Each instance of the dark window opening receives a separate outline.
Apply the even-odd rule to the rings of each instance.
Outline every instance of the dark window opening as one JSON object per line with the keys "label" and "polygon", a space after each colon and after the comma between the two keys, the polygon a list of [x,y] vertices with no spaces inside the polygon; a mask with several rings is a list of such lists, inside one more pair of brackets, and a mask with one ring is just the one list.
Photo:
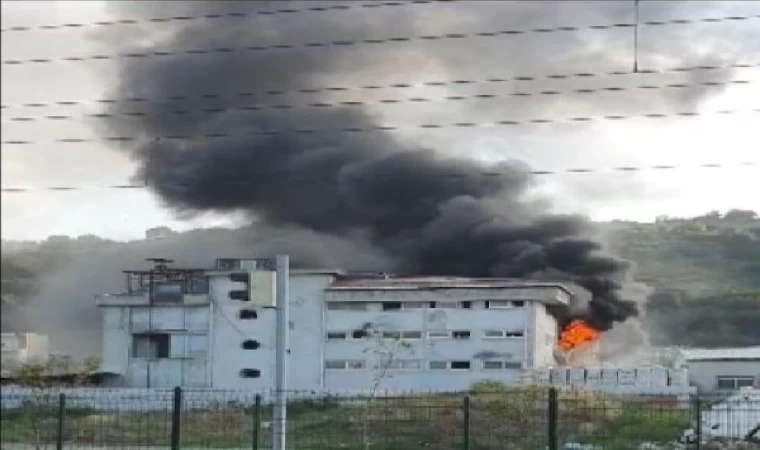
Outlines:
{"label": "dark window opening", "polygon": [[243,378],[258,378],[261,376],[261,372],[257,369],[245,368],[240,371],[240,376]]}
{"label": "dark window opening", "polygon": [[248,350],[253,350],[257,349],[261,346],[259,342],[255,340],[246,340],[242,342],[242,348]]}
{"label": "dark window opening", "polygon": [[244,283],[248,283],[250,275],[247,273],[233,273],[229,275],[229,279],[234,282]]}
{"label": "dark window opening", "polygon": [[382,307],[384,311],[393,310],[400,310],[401,308],[401,302],[382,302]]}
{"label": "dark window opening", "polygon": [[327,339],[330,340],[345,340],[346,338],[346,333],[344,332],[328,332],[327,335]]}
{"label": "dark window opening", "polygon": [[230,291],[229,294],[230,299],[234,300],[245,301],[249,301],[250,299],[249,294],[247,291],[237,290],[235,291]]}
{"label": "dark window opening", "polygon": [[525,334],[521,331],[509,331],[507,332],[506,333],[506,337],[523,337],[523,334]]}
{"label": "dark window opening", "polygon": [[471,309],[471,306],[472,302],[470,301],[465,301],[461,302],[461,307],[464,309]]}
{"label": "dark window opening", "polygon": [[161,358],[168,358],[170,353],[170,335],[165,333],[153,333],[149,334],[137,334],[133,335],[133,339],[132,356],[135,358],[156,359]]}
{"label": "dark window opening", "polygon": [[454,370],[461,370],[470,369],[470,361],[452,361],[451,364],[451,369]]}
{"label": "dark window opening", "polygon": [[469,339],[470,337],[470,331],[464,330],[460,330],[458,331],[454,331],[453,330],[452,335],[454,339]]}
{"label": "dark window opening", "polygon": [[365,330],[360,330],[354,330],[351,335],[353,339],[361,339],[366,337],[367,335],[367,331]]}
{"label": "dark window opening", "polygon": [[153,298],[156,303],[183,303],[183,286],[181,283],[173,282],[160,282],[158,283],[154,283],[154,287]]}
{"label": "dark window opening", "polygon": [[437,307],[437,303],[435,301],[431,301],[429,304],[429,308],[431,309],[435,309]]}
{"label": "dark window opening", "polygon": [[525,303],[524,301],[513,301],[512,304],[514,307],[519,308],[524,307]]}
{"label": "dark window opening", "polygon": [[239,311],[239,318],[244,320],[251,319],[257,319],[257,312],[254,310],[249,310],[245,309]]}

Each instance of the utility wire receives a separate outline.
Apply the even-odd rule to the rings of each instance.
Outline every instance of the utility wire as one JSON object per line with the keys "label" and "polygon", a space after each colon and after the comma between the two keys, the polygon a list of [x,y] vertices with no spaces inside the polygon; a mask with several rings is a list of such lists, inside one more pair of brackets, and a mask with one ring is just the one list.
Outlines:
{"label": "utility wire", "polygon": [[[575,123],[609,121],[619,121],[644,118],[649,119],[681,118],[714,115],[731,115],[745,113],[760,113],[760,108],[737,110],[723,110],[708,112],[689,111],[666,113],[653,113],[630,115],[585,116],[562,118],[539,118],[519,120],[502,120],[487,122],[462,122],[427,124],[421,124],[406,126],[383,125],[363,127],[331,128],[309,128],[275,129],[271,130],[256,128],[252,128],[232,133],[203,133],[192,135],[173,135],[153,136],[153,140],[178,140],[185,141],[201,139],[213,139],[233,137],[259,136],[306,135],[338,133],[363,133],[385,131],[424,130],[429,129],[462,128],[477,128],[545,124]],[[131,142],[145,139],[133,136],[108,136],[99,138],[60,138],[47,141],[31,140],[4,140],[1,144],[10,145],[28,145],[50,143],[70,144],[92,142]]]}
{"label": "utility wire", "polygon": [[[523,35],[536,33],[543,34],[559,32],[571,32],[593,30],[626,29],[637,25],[633,23],[614,23],[610,24],[575,26],[565,26],[516,30],[502,30],[465,33],[450,33],[438,35],[410,36],[393,37],[374,39],[342,40],[306,43],[284,44],[276,44],[261,46],[233,47],[194,49],[174,51],[156,51],[59,57],[53,58],[37,58],[22,60],[3,60],[2,65],[16,65],[41,64],[65,62],[77,62],[122,59],[135,59],[139,58],[218,54],[226,54],[240,52],[255,52],[273,50],[311,49],[384,44],[419,41],[457,40],[481,37],[485,38]],[[639,25],[655,26],[744,21],[760,18],[759,14],[744,16],[730,16],[695,19],[674,19],[662,21],[653,21],[643,22]]]}
{"label": "utility wire", "polygon": [[47,31],[93,27],[100,27],[128,25],[136,25],[154,23],[186,22],[200,20],[233,19],[280,15],[319,12],[328,12],[363,9],[376,9],[389,7],[444,3],[449,3],[456,0],[410,0],[406,1],[376,2],[364,3],[345,2],[341,4],[321,6],[315,6],[304,8],[287,8],[247,12],[224,12],[199,15],[154,17],[145,19],[124,19],[110,20],[87,23],[73,23],[15,26],[4,28],[0,31],[4,33],[13,32]]}
{"label": "utility wire", "polygon": [[641,70],[635,73],[628,71],[588,72],[557,74],[531,75],[518,75],[506,77],[495,77],[479,79],[433,80],[414,83],[398,83],[373,85],[320,87],[312,88],[302,88],[287,90],[249,91],[225,94],[221,93],[212,93],[168,96],[163,99],[140,97],[129,97],[120,99],[66,100],[50,102],[40,102],[17,104],[3,104],[1,109],[36,108],[67,106],[76,106],[86,104],[152,103],[178,101],[219,99],[229,97],[245,97],[252,98],[268,96],[280,96],[292,94],[311,94],[331,92],[370,91],[389,89],[402,89],[428,87],[438,87],[517,82],[528,82],[546,80],[586,79],[613,76],[651,74],[685,73],[696,71],[711,71],[727,69],[754,69],[760,67],[760,63],[738,63],[729,65],[710,65],[675,67],[670,68]]}
{"label": "utility wire", "polygon": [[[443,174],[437,176],[446,178],[501,177],[512,177],[519,174],[542,175],[585,174],[622,173],[629,172],[698,169],[723,169],[745,167],[760,167],[760,162],[756,161],[734,163],[708,163],[689,165],[662,165],[640,166],[625,166],[606,168],[578,168],[551,170],[533,170],[521,171],[517,169],[511,172],[504,172],[486,171],[462,174]],[[49,191],[77,191],[95,189],[141,190],[153,187],[174,187],[179,188],[194,187],[188,183],[145,183],[141,184],[107,185],[97,186],[54,186],[34,188],[12,187],[2,187],[2,193],[19,193]],[[300,178],[288,182],[295,184],[309,184],[313,183],[320,184],[332,181],[324,178],[311,180]],[[232,186],[253,186],[259,184],[252,181],[229,182],[215,183],[215,185]],[[393,176],[376,176],[351,178],[354,180],[374,180],[385,178],[392,180]]]}
{"label": "utility wire", "polygon": [[142,112],[138,111],[128,112],[100,113],[92,113],[77,115],[13,116],[2,120],[13,122],[33,122],[47,120],[74,120],[83,118],[108,119],[123,117],[146,117],[164,114],[179,115],[184,115],[196,113],[218,113],[230,111],[248,111],[287,110],[309,108],[325,108],[376,105],[441,102],[446,101],[493,100],[514,97],[552,96],[572,94],[592,94],[608,92],[621,92],[639,90],[680,89],[751,84],[752,80],[734,80],[725,82],[719,81],[712,81],[696,83],[678,83],[662,85],[642,85],[630,87],[616,86],[582,89],[576,89],[564,91],[556,90],[548,90],[533,92],[526,92],[522,91],[499,94],[451,95],[437,98],[429,97],[395,98],[367,101],[349,101],[321,102],[304,104],[244,105],[225,107],[211,107],[188,109],[165,110],[158,112]]}

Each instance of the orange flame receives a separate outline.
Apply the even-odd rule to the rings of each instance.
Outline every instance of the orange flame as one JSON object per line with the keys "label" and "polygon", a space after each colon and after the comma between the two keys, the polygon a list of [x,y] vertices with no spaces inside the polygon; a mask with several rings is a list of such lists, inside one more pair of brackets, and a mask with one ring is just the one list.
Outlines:
{"label": "orange flame", "polygon": [[598,338],[600,332],[581,320],[574,320],[561,331],[558,341],[558,346],[564,350],[569,350],[578,346],[586,342],[592,341]]}

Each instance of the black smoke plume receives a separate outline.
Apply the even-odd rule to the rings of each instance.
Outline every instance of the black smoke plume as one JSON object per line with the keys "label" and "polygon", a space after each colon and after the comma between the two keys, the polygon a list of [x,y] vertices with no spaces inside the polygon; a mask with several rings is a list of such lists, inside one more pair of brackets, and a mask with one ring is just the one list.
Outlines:
{"label": "black smoke plume", "polygon": [[[120,63],[115,98],[143,97],[153,99],[221,93],[221,100],[146,103],[141,110],[149,114],[113,122],[107,132],[143,137],[142,144],[131,152],[139,163],[138,178],[150,184],[167,206],[184,213],[199,211],[246,211],[269,226],[296,226],[322,234],[359,238],[388,256],[393,271],[402,273],[573,280],[593,294],[584,315],[593,327],[604,330],[637,314],[636,302],[622,295],[631,277],[631,264],[605,254],[600,244],[590,238],[593,230],[583,217],[553,215],[524,197],[533,180],[524,166],[514,162],[491,165],[473,160],[446,156],[436,151],[404,143],[392,133],[322,133],[315,135],[246,136],[247,130],[366,127],[377,125],[370,111],[356,107],[253,111],[234,110],[235,106],[256,104],[263,99],[237,96],[236,92],[299,89],[320,85],[319,79],[377,62],[397,63],[394,45],[378,51],[347,47],[298,51],[236,52],[214,55],[193,55],[164,58],[125,58]],[[255,16],[251,20],[193,21],[181,25],[171,24],[140,30],[145,34],[130,36],[142,52],[207,48],[236,48],[272,42],[306,42],[351,37],[415,35],[414,23],[407,11],[357,16],[320,16],[322,32],[311,26],[316,18]],[[280,2],[194,3],[194,14],[224,10],[269,10]],[[121,16],[161,16],[160,5],[135,2],[122,8]],[[166,135],[193,135],[220,132],[230,137],[204,140],[177,141],[154,139]],[[425,62],[436,59],[435,54],[421,51],[414,56]],[[187,114],[171,114],[172,109],[189,109]],[[210,104],[232,109],[208,111]],[[116,104],[112,112],[124,111],[124,106]]]}

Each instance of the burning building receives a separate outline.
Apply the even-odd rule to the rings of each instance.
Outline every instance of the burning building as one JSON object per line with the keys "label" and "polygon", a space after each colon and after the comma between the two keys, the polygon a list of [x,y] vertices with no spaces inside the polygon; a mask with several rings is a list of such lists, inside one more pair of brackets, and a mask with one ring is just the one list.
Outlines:
{"label": "burning building", "polygon": [[[338,270],[291,270],[290,287],[291,345],[290,388],[302,390],[339,389],[367,389],[378,382],[379,387],[391,389],[462,389],[479,380],[489,379],[517,384],[523,372],[547,369],[555,365],[555,350],[558,345],[571,352],[574,345],[589,341],[587,334],[575,321],[561,334],[549,309],[569,307],[574,294],[562,283],[495,278],[422,276],[350,275]],[[275,326],[273,303],[274,272],[262,267],[260,261],[220,259],[211,269],[175,269],[160,259],[152,270],[128,271],[128,291],[97,298],[105,316],[103,370],[121,375],[123,384],[132,387],[163,387],[174,386],[260,389],[273,387]]]}

